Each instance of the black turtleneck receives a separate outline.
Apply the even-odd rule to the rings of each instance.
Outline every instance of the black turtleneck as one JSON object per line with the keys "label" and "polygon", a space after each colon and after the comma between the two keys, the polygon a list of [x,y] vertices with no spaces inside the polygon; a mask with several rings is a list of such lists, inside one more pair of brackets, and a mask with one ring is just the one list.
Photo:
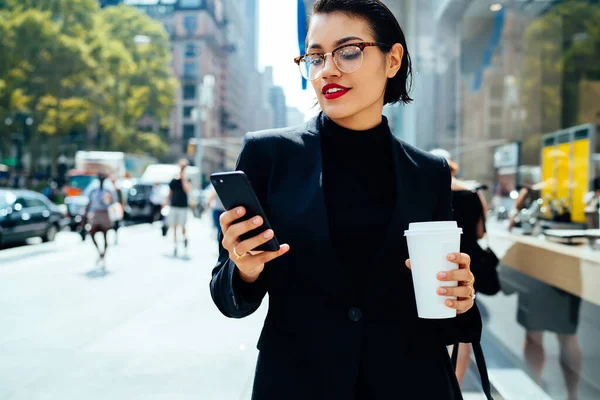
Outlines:
{"label": "black turtleneck", "polygon": [[348,275],[357,290],[358,295],[362,294],[363,284],[368,273],[370,262],[382,246],[394,208],[396,195],[392,154],[392,135],[385,116],[380,125],[366,131],[355,131],[338,126],[322,112],[319,119],[321,136],[323,167],[323,187],[332,240],[338,256],[345,267]]}

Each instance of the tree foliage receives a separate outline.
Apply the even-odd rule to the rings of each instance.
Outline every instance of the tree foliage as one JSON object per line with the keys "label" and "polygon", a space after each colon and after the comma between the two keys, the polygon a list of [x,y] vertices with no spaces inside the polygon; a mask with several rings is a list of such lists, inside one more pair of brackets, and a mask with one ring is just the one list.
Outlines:
{"label": "tree foliage", "polygon": [[[122,6],[100,9],[96,0],[0,0],[0,108],[0,122],[17,114],[30,115],[35,123],[30,127],[29,146],[34,160],[42,142],[58,145],[62,138],[77,130],[84,136],[90,127],[106,138],[101,147],[130,152],[148,151],[160,157],[168,146],[157,132],[140,132],[136,124],[143,117],[148,117],[165,127],[174,103],[174,97],[177,83],[170,69],[171,59],[168,36],[161,24],[132,7]],[[0,137],[5,144],[12,128],[3,123],[0,126]]]}

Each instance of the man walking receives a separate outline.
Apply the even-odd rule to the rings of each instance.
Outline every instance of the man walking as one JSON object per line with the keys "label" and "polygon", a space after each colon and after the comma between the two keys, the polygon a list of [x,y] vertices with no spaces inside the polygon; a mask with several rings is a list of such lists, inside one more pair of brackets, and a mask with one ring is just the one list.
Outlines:
{"label": "man walking", "polygon": [[180,227],[184,241],[184,247],[187,251],[187,246],[188,242],[187,238],[186,225],[188,211],[188,193],[190,189],[189,182],[186,180],[184,172],[189,162],[185,159],[179,160],[180,173],[169,183],[170,191],[168,201],[170,204],[170,208],[168,218],[168,225],[173,228],[174,240],[174,256],[177,257],[178,250],[177,237],[177,228]]}

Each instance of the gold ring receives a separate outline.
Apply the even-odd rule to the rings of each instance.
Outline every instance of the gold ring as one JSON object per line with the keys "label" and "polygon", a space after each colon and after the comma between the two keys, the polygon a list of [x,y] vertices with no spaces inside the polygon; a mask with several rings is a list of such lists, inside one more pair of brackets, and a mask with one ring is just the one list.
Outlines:
{"label": "gold ring", "polygon": [[236,260],[239,260],[246,256],[246,254],[240,255],[237,253],[235,246],[233,248],[233,252],[236,257]]}
{"label": "gold ring", "polygon": [[473,286],[471,285],[469,285],[470,290],[471,288],[471,292],[470,296],[471,298],[475,298],[475,290]]}
{"label": "gold ring", "polygon": [[467,283],[469,286],[473,286],[475,281],[475,277],[473,275],[473,278]]}

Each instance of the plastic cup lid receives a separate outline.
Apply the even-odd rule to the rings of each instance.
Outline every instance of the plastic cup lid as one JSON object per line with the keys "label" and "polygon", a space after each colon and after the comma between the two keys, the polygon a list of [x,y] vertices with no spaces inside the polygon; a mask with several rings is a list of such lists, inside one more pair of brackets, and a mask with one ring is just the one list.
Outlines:
{"label": "plastic cup lid", "polygon": [[411,235],[430,234],[455,233],[462,234],[462,228],[459,228],[456,221],[434,221],[428,222],[409,223],[409,229],[405,231],[405,236]]}

